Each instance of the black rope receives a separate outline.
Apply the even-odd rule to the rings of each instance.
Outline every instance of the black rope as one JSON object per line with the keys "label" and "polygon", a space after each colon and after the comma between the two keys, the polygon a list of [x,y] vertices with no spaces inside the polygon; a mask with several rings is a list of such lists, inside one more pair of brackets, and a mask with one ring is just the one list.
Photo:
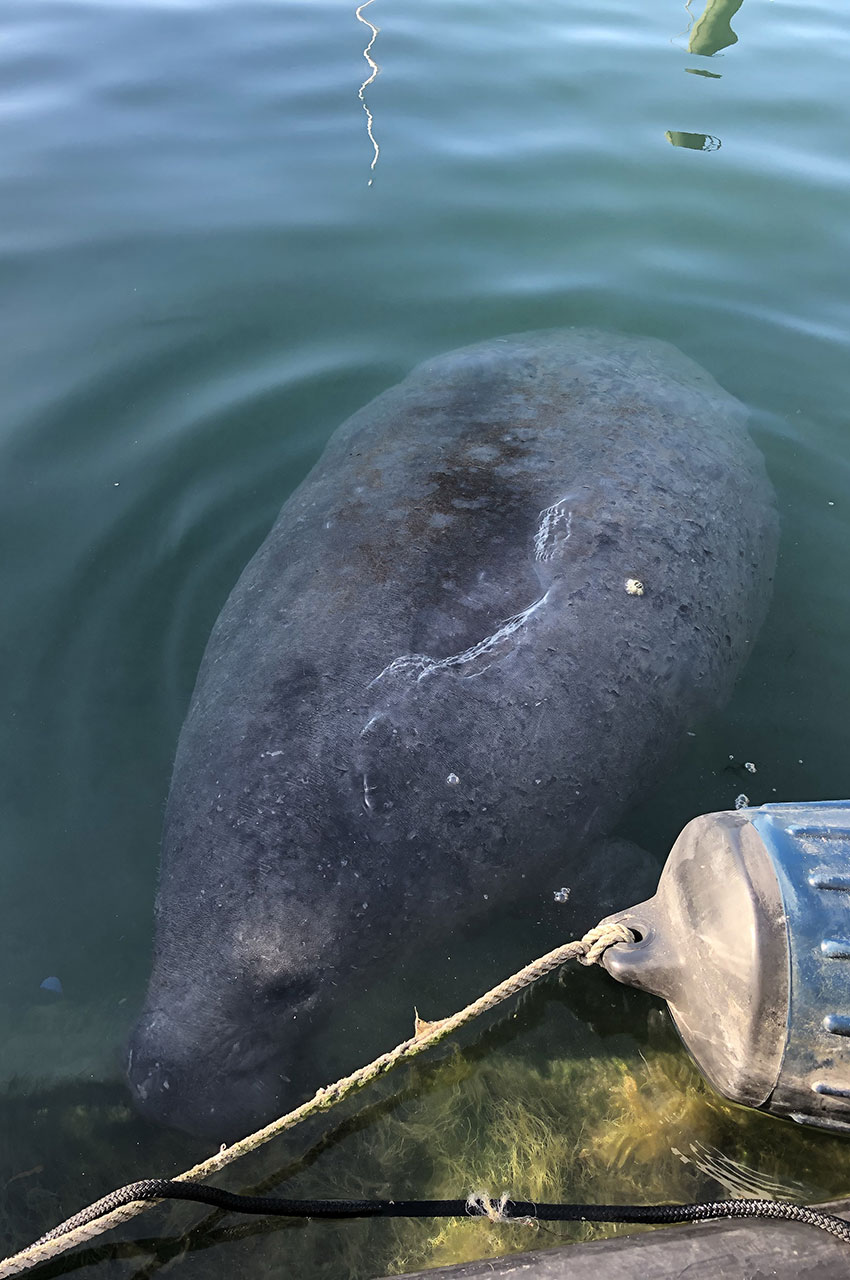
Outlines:
{"label": "black rope", "polygon": [[[36,1244],[49,1242],[132,1202],[172,1199],[192,1201],[228,1211],[259,1215],[323,1218],[390,1217],[399,1218],[489,1216],[481,1198],[440,1200],[303,1200],[239,1195],[206,1184],[162,1179],[151,1179],[133,1183],[114,1191],[41,1237]],[[534,1219],[545,1221],[577,1221],[652,1224],[694,1222],[711,1220],[760,1218],[795,1221],[814,1226],[850,1245],[850,1222],[815,1208],[778,1201],[737,1199],[702,1203],[649,1206],[527,1202],[509,1199],[492,1203],[496,1221]]]}

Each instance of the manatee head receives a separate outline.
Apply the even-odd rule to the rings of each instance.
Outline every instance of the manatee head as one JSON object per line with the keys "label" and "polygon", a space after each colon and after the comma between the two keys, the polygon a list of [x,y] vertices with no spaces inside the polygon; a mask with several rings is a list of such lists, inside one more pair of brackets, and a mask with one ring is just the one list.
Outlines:
{"label": "manatee head", "polygon": [[[340,936],[354,931],[342,923],[349,910],[324,888],[321,872],[310,878],[310,859],[301,858],[297,888],[274,866],[272,849],[260,850],[249,840],[250,857],[239,834],[216,872],[201,881],[179,857],[167,859],[158,895],[156,952],[146,1002],[130,1041],[127,1072],[136,1104],[150,1118],[204,1137],[228,1142],[287,1108],[320,1082],[311,1075],[305,1048],[320,1024],[340,965],[349,972],[357,966]],[[215,861],[215,851],[207,846],[200,861],[208,873]],[[166,824],[166,850],[170,850],[170,826]]]}

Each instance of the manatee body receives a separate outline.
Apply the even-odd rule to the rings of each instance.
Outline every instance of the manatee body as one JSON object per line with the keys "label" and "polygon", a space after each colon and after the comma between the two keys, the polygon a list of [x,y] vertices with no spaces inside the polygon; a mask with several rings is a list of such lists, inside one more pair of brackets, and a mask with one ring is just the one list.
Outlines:
{"label": "manatee body", "polygon": [[242,575],[213,629],[179,744],[165,821],[153,970],[147,1000],[131,1042],[129,1077],[138,1102],[153,1116],[191,1131],[225,1138],[289,1105],[307,1028],[366,984],[412,941],[462,928],[472,913],[506,906],[522,873],[567,883],[698,715],[726,698],[767,609],[778,525],[762,458],[746,434],[743,409],[692,361],[660,341],[568,330],[524,334],[483,343],[428,362],[341,425]]}

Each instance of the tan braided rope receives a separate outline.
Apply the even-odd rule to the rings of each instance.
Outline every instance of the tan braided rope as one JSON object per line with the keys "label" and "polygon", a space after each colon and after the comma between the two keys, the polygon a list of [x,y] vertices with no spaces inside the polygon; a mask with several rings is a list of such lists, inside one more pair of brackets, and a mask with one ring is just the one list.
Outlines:
{"label": "tan braided rope", "polygon": [[[201,1181],[312,1116],[329,1109],[372,1080],[444,1039],[480,1015],[490,1010],[574,958],[587,965],[599,962],[607,949],[616,943],[634,941],[634,934],[621,923],[603,923],[590,930],[582,939],[562,945],[529,964],[451,1016],[434,1022],[425,1022],[417,1017],[415,1035],[346,1077],[321,1089],[308,1101],[249,1136],[221,1150],[210,1158],[175,1176],[175,1180]],[[135,1217],[161,1201],[136,1201],[108,1213],[55,1239],[34,1244],[0,1262],[0,1280],[17,1276]]]}

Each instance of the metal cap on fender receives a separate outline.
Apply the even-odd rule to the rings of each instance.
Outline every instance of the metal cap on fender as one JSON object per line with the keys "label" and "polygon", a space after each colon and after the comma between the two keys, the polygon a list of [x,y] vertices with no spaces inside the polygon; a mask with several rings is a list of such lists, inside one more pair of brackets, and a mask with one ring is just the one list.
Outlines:
{"label": "metal cap on fender", "polygon": [[845,962],[850,960],[850,800],[810,804],[775,804],[701,816],[687,825],[671,851],[653,899],[613,917],[638,935],[634,944],[616,944],[602,961],[613,978],[664,997],[685,1045],[708,1080],[729,1099],[814,1125],[850,1130],[850,970]]}

